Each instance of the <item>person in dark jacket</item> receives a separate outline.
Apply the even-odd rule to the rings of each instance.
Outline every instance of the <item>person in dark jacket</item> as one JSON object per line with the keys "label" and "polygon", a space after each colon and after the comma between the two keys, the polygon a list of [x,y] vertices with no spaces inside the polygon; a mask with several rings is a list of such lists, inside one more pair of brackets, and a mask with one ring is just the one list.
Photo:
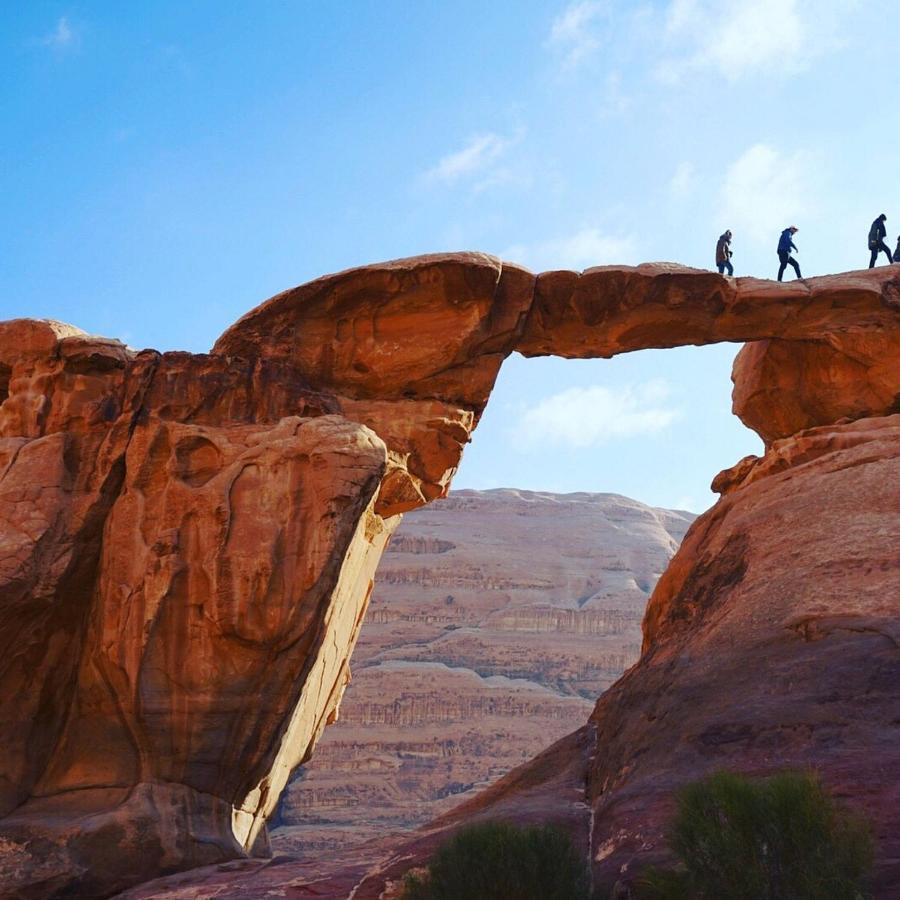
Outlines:
{"label": "person in dark jacket", "polygon": [[733,267],[730,261],[733,254],[730,248],[732,233],[730,230],[726,230],[719,238],[716,247],[716,263],[719,273],[723,274],[727,268],[728,276],[733,276]]}
{"label": "person in dark jacket", "polygon": [[889,249],[884,241],[886,237],[886,214],[882,214],[874,220],[870,228],[868,239],[868,245],[871,252],[869,268],[873,268],[875,266],[879,252],[883,252],[887,255],[889,263],[893,262],[893,258]]}
{"label": "person in dark jacket", "polygon": [[795,252],[799,252],[792,239],[794,234],[799,230],[796,226],[790,226],[782,231],[777,248],[777,252],[780,262],[780,267],[778,273],[778,281],[781,282],[787,265],[791,265],[794,269],[798,279],[802,277],[798,263],[790,254],[792,248]]}
{"label": "person in dark jacket", "polygon": [[893,255],[893,263],[900,263],[900,237],[899,235],[897,241],[897,246]]}

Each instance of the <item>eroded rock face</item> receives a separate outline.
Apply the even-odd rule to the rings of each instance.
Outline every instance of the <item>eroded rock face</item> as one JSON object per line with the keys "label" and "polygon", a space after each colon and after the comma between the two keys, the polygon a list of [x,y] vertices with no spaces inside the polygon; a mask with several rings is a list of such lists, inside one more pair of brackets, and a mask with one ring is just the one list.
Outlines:
{"label": "eroded rock face", "polygon": [[333,413],[336,403],[264,364],[175,354],[133,353],[118,344],[29,323],[6,325],[6,359],[24,343],[21,332],[41,337],[38,349],[10,360],[9,394],[0,412],[0,542],[0,594],[4,622],[0,662],[0,799],[5,853],[0,854],[0,883],[7,890],[50,894],[59,889],[92,895],[173,869],[240,855],[253,845],[291,769],[306,756],[338,702],[347,678],[347,656],[358,632],[380,552],[396,522],[373,512],[387,464],[387,447],[370,429]]}
{"label": "eroded rock face", "polygon": [[734,366],[733,412],[749,427],[756,431],[767,444],[805,429],[842,420],[900,413],[900,333],[893,331],[837,335],[814,341],[769,340],[747,344],[738,354]]}
{"label": "eroded rock face", "polygon": [[597,876],[610,881],[623,864],[632,872],[660,851],[663,822],[669,811],[673,786],[720,767],[765,773],[784,767],[813,767],[835,791],[872,822],[879,845],[878,881],[882,889],[900,882],[898,861],[900,751],[892,725],[900,717],[897,601],[900,583],[900,415],[814,429],[776,444],[711,511],[696,522],[655,590],[644,623],[644,652],[641,663],[600,699],[592,719],[598,728],[597,754],[591,776],[596,826],[593,839]]}
{"label": "eroded rock face", "polygon": [[354,398],[386,400],[433,398],[483,409],[503,359],[513,348],[531,304],[535,276],[521,268],[481,253],[433,254],[359,268],[331,275],[275,296],[244,316],[221,336],[213,349],[214,354],[251,358],[286,359],[312,383]]}
{"label": "eroded rock face", "polygon": [[[226,331],[210,355],[140,352],[53,322],[0,323],[0,613],[0,881],[7,892],[44,896],[65,891],[99,895],[152,875],[243,854],[264,840],[263,825],[291,768],[306,757],[339,701],[380,553],[401,514],[444,494],[506,354],[585,357],[719,340],[815,340],[898,328],[898,279],[890,268],[780,285],[748,279],[733,280],[663,264],[536,276],[482,254],[452,254],[397,261],[331,276],[273,298]],[[782,454],[794,466],[808,451]]]}

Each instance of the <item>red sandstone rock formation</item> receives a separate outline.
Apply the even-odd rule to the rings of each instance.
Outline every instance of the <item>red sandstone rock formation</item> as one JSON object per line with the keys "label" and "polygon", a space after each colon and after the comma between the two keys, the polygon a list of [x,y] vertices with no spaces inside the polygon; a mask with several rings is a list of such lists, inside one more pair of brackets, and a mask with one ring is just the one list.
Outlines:
{"label": "red sandstone rock formation", "polygon": [[[133,350],[55,323],[22,321],[0,324],[0,604],[0,881],[8,895],[103,894],[154,874],[241,855],[264,839],[264,824],[292,767],[306,757],[340,699],[379,555],[402,513],[444,494],[504,356],[516,349],[528,355],[605,356],[637,349],[726,340],[826,340],[830,335],[896,331],[899,315],[897,275],[889,268],[780,285],[656,265],[534,275],[481,254],[460,254],[405,260],[331,276],[274,298],[228,329],[209,356]],[[879,572],[879,517],[860,520],[848,495],[839,513],[857,535],[857,556],[847,557],[832,530],[811,576],[828,579],[843,566],[866,572],[862,548],[869,540]],[[718,559],[701,557],[697,574],[684,582],[706,599],[675,604],[703,633],[721,610]],[[851,641],[845,649],[868,677],[876,715],[884,711],[873,662],[883,644],[858,646],[853,628],[827,630]],[[862,441],[845,470],[824,468],[817,495],[864,471],[886,450]],[[725,684],[687,634],[673,691],[693,678]],[[797,643],[784,651],[806,674],[825,650]],[[804,483],[791,468],[815,451],[802,447],[781,453],[789,474],[761,477]],[[669,647],[681,621],[654,610]],[[757,493],[744,464],[746,487],[735,487],[723,504]],[[783,535],[776,564],[799,568]],[[881,748],[876,735],[858,734],[869,759]],[[602,761],[595,763],[591,791],[607,783]],[[607,776],[628,786],[628,771],[610,768]],[[829,695],[802,695],[822,709]],[[703,707],[689,691],[678,700]],[[814,742],[794,735],[799,749]],[[829,615],[839,602],[827,594]]]}
{"label": "red sandstone rock formation", "polygon": [[[437,845],[461,825],[493,819],[553,822],[570,831],[577,845],[588,846],[597,896],[606,896],[617,880],[627,884],[647,865],[669,861],[664,832],[674,808],[673,793],[681,784],[723,767],[761,776],[785,768],[814,768],[837,797],[871,821],[878,848],[874,886],[876,898],[894,898],[900,881],[900,749],[895,732],[900,720],[898,594],[900,574],[900,415],[814,429],[783,441],[741,473],[731,473],[728,493],[693,525],[653,595],[644,623],[645,645],[641,660],[601,697],[587,725],[406,841],[377,843],[358,854],[365,864],[306,872],[289,862],[276,877],[281,885],[314,884],[320,895],[340,897],[343,884],[353,884],[355,900],[390,897],[406,871],[425,864]],[[273,872],[254,871],[226,896],[249,896],[254,888],[273,885]],[[217,873],[203,871],[188,882],[198,889]],[[162,883],[137,896],[168,896]]]}
{"label": "red sandstone rock formation", "polygon": [[169,869],[237,855],[253,844],[290,771],[308,752],[339,699],[378,558],[393,525],[372,511],[387,463],[385,445],[371,430],[330,413],[334,406],[276,363],[129,351],[117,342],[97,340],[44,323],[9,323],[0,342],[10,377],[0,416],[0,516],[0,599],[3,615],[0,691],[2,831],[7,852],[0,856],[0,882],[39,894],[69,885],[86,895]]}
{"label": "red sandstone rock formation", "polygon": [[900,334],[895,331],[837,335],[814,341],[767,340],[748,344],[739,352],[734,365],[734,413],[768,443],[820,424],[900,412]]}
{"label": "red sandstone rock formation", "polygon": [[523,334],[515,349],[527,356],[556,355],[571,358],[595,358],[643,349],[774,338],[793,341],[828,337],[836,333],[879,331],[896,326],[895,314],[900,304],[900,276],[890,268],[874,279],[869,270],[802,280],[784,284],[752,278],[727,279],[714,273],[663,263],[654,263],[631,267],[609,266],[589,269],[580,274],[568,271],[546,272],[537,277],[533,306]]}

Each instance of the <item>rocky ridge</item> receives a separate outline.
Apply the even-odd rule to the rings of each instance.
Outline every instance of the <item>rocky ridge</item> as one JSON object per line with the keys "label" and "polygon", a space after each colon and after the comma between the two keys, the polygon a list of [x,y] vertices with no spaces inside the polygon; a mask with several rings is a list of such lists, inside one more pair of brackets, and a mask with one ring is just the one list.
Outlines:
{"label": "rocky ridge", "polygon": [[[265,851],[265,824],[293,767],[308,757],[325,724],[334,718],[349,675],[348,661],[370,596],[376,564],[401,515],[445,493],[505,355],[609,356],[638,349],[727,340],[839,341],[863,333],[895,335],[900,317],[900,280],[892,267],[782,284],[721,276],[665,264],[534,274],[482,254],[446,254],[396,261],[331,275],[268,300],[225,332],[209,355],[139,352],[52,321],[20,320],[0,324],[0,611],[4,624],[0,660],[0,882],[9,893],[102,895],[157,874]],[[723,487],[736,495],[801,464],[812,450],[801,443],[738,469]],[[854,446],[881,447],[857,435]]]}

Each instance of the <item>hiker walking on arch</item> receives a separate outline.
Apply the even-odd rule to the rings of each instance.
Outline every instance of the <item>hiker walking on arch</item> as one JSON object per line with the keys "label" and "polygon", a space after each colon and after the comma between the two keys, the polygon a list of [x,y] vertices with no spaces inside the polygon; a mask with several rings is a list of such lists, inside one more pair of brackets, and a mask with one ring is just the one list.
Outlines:
{"label": "hiker walking on arch", "polygon": [[884,252],[887,256],[890,264],[894,261],[890,250],[884,241],[886,237],[886,228],[885,223],[887,216],[883,213],[872,222],[868,237],[868,244],[871,254],[869,268],[873,268],[875,266],[879,252]]}
{"label": "hiker walking on arch", "polygon": [[789,254],[792,249],[796,252],[799,252],[792,239],[794,234],[799,230],[796,226],[790,226],[782,231],[777,248],[777,252],[780,262],[780,267],[778,272],[777,281],[782,282],[784,271],[789,264],[794,268],[797,279],[802,278],[799,265],[796,260]]}
{"label": "hiker walking on arch", "polygon": [[730,248],[732,233],[730,230],[726,230],[719,238],[716,247],[716,265],[720,274],[724,274],[726,269],[729,276],[733,276],[733,267],[730,261],[733,254]]}

